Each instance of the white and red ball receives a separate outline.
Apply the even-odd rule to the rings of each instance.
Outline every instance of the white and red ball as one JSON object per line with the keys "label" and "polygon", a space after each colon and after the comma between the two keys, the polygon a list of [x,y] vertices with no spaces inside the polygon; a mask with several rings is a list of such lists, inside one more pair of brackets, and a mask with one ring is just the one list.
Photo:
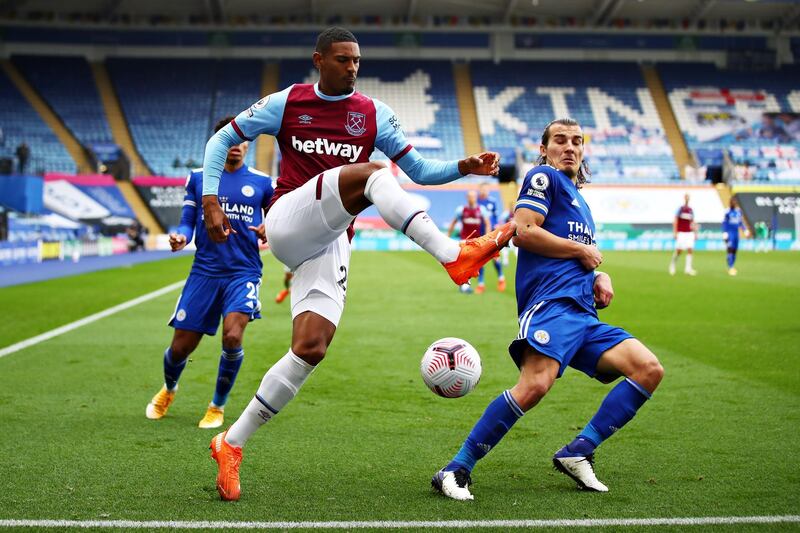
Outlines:
{"label": "white and red ball", "polygon": [[424,355],[421,362],[421,374],[426,385],[437,395],[448,398],[454,398],[464,396],[473,390],[480,380],[482,369],[480,357],[476,349],[465,340],[458,338],[444,338],[436,341],[429,346]]}

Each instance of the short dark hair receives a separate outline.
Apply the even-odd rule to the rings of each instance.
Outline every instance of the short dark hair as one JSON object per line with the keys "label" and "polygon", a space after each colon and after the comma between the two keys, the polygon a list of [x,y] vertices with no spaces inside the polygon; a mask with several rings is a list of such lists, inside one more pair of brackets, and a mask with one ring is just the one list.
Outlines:
{"label": "short dark hair", "polygon": [[[577,120],[569,117],[563,117],[552,121],[546,126],[542,134],[541,140],[541,144],[546,147],[549,141],[550,135],[550,127],[555,124],[558,124],[568,126],[580,126]],[[589,181],[591,176],[591,172],[585,159],[584,158],[578,171],[577,178],[577,184],[578,188]],[[547,164],[546,156],[541,154],[536,164],[540,165]]]}
{"label": "short dark hair", "polygon": [[218,121],[214,127],[214,133],[218,132],[220,130],[225,126],[234,120],[236,118],[233,116],[226,116]]}
{"label": "short dark hair", "polygon": [[328,51],[333,43],[342,42],[352,42],[357,44],[358,42],[353,33],[346,29],[339,27],[331,27],[326,29],[319,34],[316,42],[315,51],[321,53]]}

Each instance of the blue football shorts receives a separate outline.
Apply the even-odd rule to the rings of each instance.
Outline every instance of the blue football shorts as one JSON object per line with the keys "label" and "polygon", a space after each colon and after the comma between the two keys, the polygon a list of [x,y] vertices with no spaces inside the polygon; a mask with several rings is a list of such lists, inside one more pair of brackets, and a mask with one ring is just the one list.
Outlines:
{"label": "blue football shorts", "polygon": [[520,328],[518,337],[509,345],[509,353],[519,368],[522,363],[525,346],[531,346],[534,350],[559,362],[560,366],[558,377],[562,375],[568,365],[592,377],[602,377],[597,375],[597,364],[603,353],[625,340],[634,337],[621,328],[609,325],[600,321],[595,315],[589,312],[570,299],[557,299],[552,301],[542,301],[523,312],[519,319]]}
{"label": "blue football shorts", "polygon": [[193,331],[215,336],[221,318],[232,312],[237,312],[249,315],[250,321],[261,318],[259,294],[261,283],[260,277],[251,274],[235,275],[228,277],[212,277],[191,272],[178,299],[174,312],[168,323],[173,328]]}
{"label": "blue football shorts", "polygon": [[726,246],[728,250],[737,251],[739,246],[739,239],[738,237],[736,238],[729,238],[727,241]]}

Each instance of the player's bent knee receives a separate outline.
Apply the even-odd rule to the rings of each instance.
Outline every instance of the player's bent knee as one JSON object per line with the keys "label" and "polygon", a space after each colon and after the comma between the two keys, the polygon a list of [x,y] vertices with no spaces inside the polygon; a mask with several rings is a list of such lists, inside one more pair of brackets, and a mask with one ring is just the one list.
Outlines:
{"label": "player's bent knee", "polygon": [[551,387],[552,383],[549,383],[543,380],[536,380],[534,381],[523,381],[517,384],[513,391],[513,396],[523,411],[527,411],[536,405],[547,393]]}
{"label": "player's bent knee", "polygon": [[242,346],[243,338],[243,330],[239,328],[235,328],[237,329],[227,332],[223,333],[222,343],[224,348],[229,349],[238,348]]}
{"label": "player's bent knee", "polygon": [[293,342],[292,345],[292,352],[298,357],[302,359],[307,363],[315,366],[321,362],[324,358],[327,350],[327,344],[324,339],[305,339]]}

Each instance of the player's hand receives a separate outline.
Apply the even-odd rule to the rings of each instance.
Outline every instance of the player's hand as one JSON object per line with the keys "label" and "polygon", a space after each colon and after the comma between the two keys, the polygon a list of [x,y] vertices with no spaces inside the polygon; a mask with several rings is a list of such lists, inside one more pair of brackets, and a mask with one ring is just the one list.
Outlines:
{"label": "player's hand", "polygon": [[727,232],[723,232],[723,240],[727,242],[729,238],[729,236]]}
{"label": "player's hand", "polygon": [[254,226],[248,226],[248,229],[256,233],[260,242],[264,244],[268,243],[265,231],[265,226],[262,222],[258,227]]}
{"label": "player's hand", "polygon": [[603,259],[602,254],[596,246],[592,245],[582,245],[581,253],[578,258],[583,266],[588,270],[591,271],[597,268],[601,264]]}
{"label": "player's hand", "polygon": [[496,176],[499,171],[499,167],[500,157],[498,153],[494,152],[484,152],[479,154],[470,156],[458,162],[458,171],[464,176],[469,174],[484,175],[489,175]]}
{"label": "player's hand", "polygon": [[205,226],[209,236],[214,243],[221,243],[225,242],[231,233],[237,233],[232,227],[228,218],[220,206],[216,195],[203,195],[202,202]]}
{"label": "player's hand", "polygon": [[171,233],[169,236],[169,242],[172,252],[176,252],[183,249],[187,244],[187,240],[185,235],[181,234]]}
{"label": "player's hand", "polygon": [[598,272],[594,279],[593,290],[595,307],[598,309],[606,308],[610,304],[614,294],[610,276],[607,274],[602,272]]}

